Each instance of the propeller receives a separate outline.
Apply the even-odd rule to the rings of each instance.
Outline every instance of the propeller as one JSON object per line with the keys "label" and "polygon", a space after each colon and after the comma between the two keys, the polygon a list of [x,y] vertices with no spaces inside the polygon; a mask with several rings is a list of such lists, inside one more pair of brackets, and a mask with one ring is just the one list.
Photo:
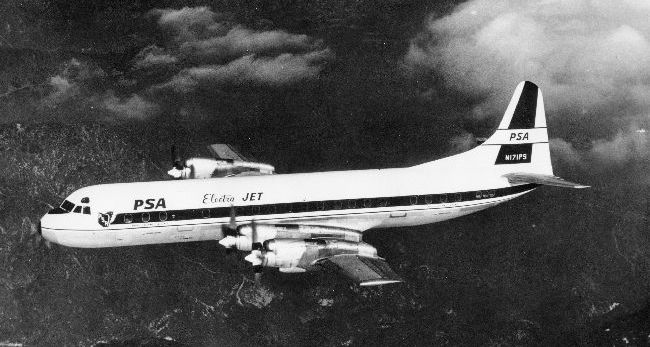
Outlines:
{"label": "propeller", "polygon": [[238,236],[237,226],[236,219],[236,210],[234,205],[231,205],[230,214],[230,219],[228,224],[222,225],[222,231],[221,240],[218,242],[226,248],[226,254],[232,254],[236,250],[230,242],[229,243],[228,237],[234,237]]}
{"label": "propeller", "polygon": [[176,170],[181,170],[185,167],[184,162],[181,157],[175,145],[171,145],[171,155],[173,166]]}
{"label": "propeller", "polygon": [[182,159],[175,146],[173,144],[171,148],[172,169],[167,172],[170,176],[176,179],[181,179],[183,176],[183,172],[186,168],[186,162]]}
{"label": "propeller", "polygon": [[263,244],[258,241],[257,228],[254,218],[251,222],[251,235],[252,249],[255,250],[259,250],[259,251],[263,250]]}
{"label": "propeller", "polygon": [[261,283],[263,267],[261,265],[259,266],[253,266],[255,284],[258,285]]}

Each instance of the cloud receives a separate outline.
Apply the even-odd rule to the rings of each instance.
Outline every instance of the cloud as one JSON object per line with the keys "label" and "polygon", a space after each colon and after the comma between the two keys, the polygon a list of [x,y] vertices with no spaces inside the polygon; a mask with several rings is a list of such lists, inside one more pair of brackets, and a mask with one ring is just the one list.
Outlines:
{"label": "cloud", "polygon": [[[320,41],[304,34],[289,33],[283,30],[254,30],[243,26],[230,19],[228,15],[214,12],[207,7],[187,7],[180,9],[158,9],[150,11],[148,15],[155,21],[162,32],[162,39],[141,49],[132,59],[126,69],[122,65],[104,61],[96,63],[86,60],[71,59],[62,66],[59,72],[49,77],[43,84],[49,86],[49,94],[40,100],[44,110],[51,111],[58,109],[57,114],[69,116],[74,109],[83,117],[109,118],[140,120],[163,114],[177,114],[184,109],[198,110],[209,109],[214,110],[215,99],[224,96],[221,86],[241,86],[234,93],[247,93],[246,87],[271,88],[282,87],[318,78],[326,63],[334,58],[333,52]],[[200,95],[186,95],[200,90]]]}
{"label": "cloud", "polygon": [[76,92],[76,87],[74,83],[64,77],[60,75],[55,76],[51,77],[49,83],[53,90],[50,96],[50,100],[56,101],[66,99]]}
{"label": "cloud", "polygon": [[158,110],[158,106],[138,95],[134,94],[125,98],[118,98],[113,91],[108,91],[102,98],[100,102],[99,102],[102,107],[116,115],[123,118],[142,120],[155,115]]}
{"label": "cloud", "polygon": [[[626,136],[616,134],[626,132],[635,125],[647,127],[650,120],[650,40],[650,6],[642,1],[559,1],[472,0],[460,5],[449,15],[439,18],[429,18],[424,31],[414,38],[404,59],[405,65],[414,73],[434,74],[436,78],[433,88],[451,90],[473,101],[468,109],[475,118],[500,118],[516,85],[520,80],[533,80],[543,89],[549,124],[570,124],[570,127],[553,127],[550,134],[571,142],[582,137],[591,140],[595,157],[599,153],[613,161],[623,158],[630,160],[640,159],[641,153],[632,151],[632,156],[620,154],[623,148],[630,149]],[[610,152],[605,148],[613,148],[615,152]]]}
{"label": "cloud", "polygon": [[194,90],[200,85],[245,84],[272,86],[283,86],[302,81],[317,78],[325,62],[334,58],[332,51],[324,47],[322,42],[303,34],[295,34],[280,30],[259,31],[243,27],[228,19],[226,15],[216,13],[205,7],[185,8],[178,10],[167,9],[151,11],[161,29],[166,30],[171,34],[165,47],[151,46],[144,49],[136,56],[135,67],[140,68],[154,68],[174,64],[179,70],[167,80],[156,85],[152,90],[171,90],[175,92],[186,93]]}
{"label": "cloud", "polygon": [[630,131],[624,132],[620,132],[610,140],[598,140],[594,141],[591,151],[591,155],[598,161],[606,163],[618,164],[618,165],[627,163],[631,161],[650,161],[650,144],[647,133],[638,129],[631,129]]}
{"label": "cloud", "polygon": [[321,46],[320,42],[316,42],[306,35],[291,34],[284,31],[278,30],[259,32],[244,28],[240,26],[235,26],[224,35],[212,37],[204,40],[191,41],[183,43],[180,48],[181,52],[186,55],[191,55],[195,57],[200,57],[218,59],[226,57],[246,55],[256,53],[265,53],[277,51],[308,51]]}
{"label": "cloud", "polygon": [[86,87],[98,80],[105,78],[106,74],[101,68],[90,63],[80,61],[76,59],[72,58],[64,64],[60,73],[49,78],[48,84],[51,88],[50,94],[42,100],[44,105],[50,107],[54,107],[61,103],[81,95],[86,91]]}
{"label": "cloud", "polygon": [[257,57],[253,55],[247,55],[223,65],[212,65],[188,68],[182,71],[167,82],[157,87],[164,89],[171,89],[177,92],[186,93],[191,91],[202,85],[220,85],[227,84],[244,85],[248,84],[274,86],[284,86],[317,77],[323,67],[317,63],[328,58],[332,55],[329,49],[305,54],[282,54],[275,57]]}
{"label": "cloud", "polygon": [[155,9],[150,11],[150,15],[158,17],[158,22],[159,26],[172,32],[177,40],[182,41],[196,40],[202,37],[218,34],[222,29],[223,24],[215,22],[217,15],[207,7],[203,6],[201,7],[185,7],[179,10],[169,9]]}
{"label": "cloud", "polygon": [[149,68],[156,66],[166,65],[173,64],[178,62],[178,58],[170,54],[165,53],[163,49],[157,46],[153,45],[146,48],[139,52],[135,59],[134,68],[138,69]]}

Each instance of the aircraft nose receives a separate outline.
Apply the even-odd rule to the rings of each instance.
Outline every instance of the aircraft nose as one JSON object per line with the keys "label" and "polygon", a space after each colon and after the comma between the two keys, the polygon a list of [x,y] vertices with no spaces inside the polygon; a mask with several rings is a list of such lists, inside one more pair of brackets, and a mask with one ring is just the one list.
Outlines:
{"label": "aircraft nose", "polygon": [[45,239],[49,241],[54,243],[58,243],[56,238],[55,231],[50,228],[51,226],[49,222],[50,217],[46,214],[40,221],[38,224],[38,231],[41,236]]}

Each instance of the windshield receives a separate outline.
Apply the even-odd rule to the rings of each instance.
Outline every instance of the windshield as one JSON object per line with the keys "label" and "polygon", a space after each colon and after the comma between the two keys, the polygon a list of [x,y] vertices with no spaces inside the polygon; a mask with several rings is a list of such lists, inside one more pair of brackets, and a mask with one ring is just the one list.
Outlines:
{"label": "windshield", "polygon": [[64,200],[60,207],[64,210],[68,212],[71,212],[75,206],[76,205],[67,200]]}

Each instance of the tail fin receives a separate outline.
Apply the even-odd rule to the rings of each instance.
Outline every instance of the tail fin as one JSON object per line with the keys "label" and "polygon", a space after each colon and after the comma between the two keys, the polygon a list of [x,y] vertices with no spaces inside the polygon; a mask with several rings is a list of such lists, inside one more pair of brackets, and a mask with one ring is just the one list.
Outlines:
{"label": "tail fin", "polygon": [[491,164],[498,166],[505,166],[505,171],[511,172],[516,171],[532,172],[542,174],[553,175],[551,161],[544,106],[541,90],[533,82],[525,81],[518,85],[496,132],[479,147],[493,146],[499,149]]}
{"label": "tail fin", "polygon": [[[423,164],[417,167],[441,167],[458,168],[464,170],[480,170],[489,169],[509,179],[512,184],[529,183],[556,185],[560,185],[557,177],[553,176],[544,105],[541,91],[537,85],[528,81],[522,81],[516,88],[514,94],[496,131],[481,145],[469,151],[436,161]],[[562,180],[562,186],[574,185],[576,188],[584,186]]]}

